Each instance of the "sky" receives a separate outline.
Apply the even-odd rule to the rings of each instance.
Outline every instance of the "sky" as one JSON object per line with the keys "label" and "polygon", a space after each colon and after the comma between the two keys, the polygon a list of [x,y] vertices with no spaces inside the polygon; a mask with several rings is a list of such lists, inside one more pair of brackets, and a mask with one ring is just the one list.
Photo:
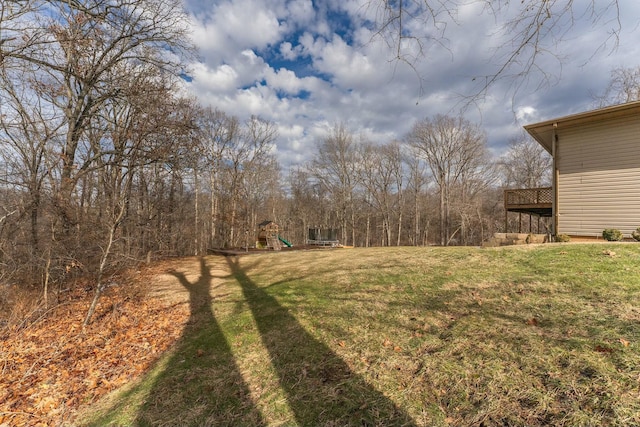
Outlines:
{"label": "sky", "polygon": [[[502,24],[527,2],[510,1],[493,15],[479,1],[465,0],[449,14],[442,13],[432,21],[405,20],[405,33],[423,42],[423,55],[416,55],[416,44],[407,40],[400,51],[404,58],[418,57],[408,62],[395,60],[396,52],[383,37],[377,37],[371,24],[379,14],[379,0],[184,0],[191,19],[191,35],[199,53],[198,61],[190,66],[188,88],[202,103],[243,119],[256,115],[277,124],[279,136],[274,151],[283,169],[305,164],[313,155],[319,142],[340,122],[356,136],[381,144],[403,139],[417,121],[440,114],[461,115],[485,129],[490,150],[496,158],[507,150],[509,140],[521,134],[523,125],[592,109],[595,105],[594,96],[604,92],[614,67],[640,67],[640,3],[636,0],[619,0],[620,15],[606,6],[609,0],[597,0],[598,18],[589,15],[591,0],[575,0],[571,25],[569,16],[561,17],[553,31],[542,39],[535,69],[524,77],[514,77],[522,60],[471,104],[468,100],[501,65],[510,51],[514,30],[505,30]],[[611,35],[619,25],[620,29],[617,45]],[[556,5],[567,1],[555,0]]]}

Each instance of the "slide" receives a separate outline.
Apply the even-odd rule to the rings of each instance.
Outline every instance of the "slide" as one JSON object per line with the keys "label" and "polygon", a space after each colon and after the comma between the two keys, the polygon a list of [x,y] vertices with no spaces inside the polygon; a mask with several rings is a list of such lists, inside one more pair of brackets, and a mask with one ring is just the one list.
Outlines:
{"label": "slide", "polygon": [[293,245],[285,239],[282,237],[278,235],[278,239],[288,247],[293,247]]}

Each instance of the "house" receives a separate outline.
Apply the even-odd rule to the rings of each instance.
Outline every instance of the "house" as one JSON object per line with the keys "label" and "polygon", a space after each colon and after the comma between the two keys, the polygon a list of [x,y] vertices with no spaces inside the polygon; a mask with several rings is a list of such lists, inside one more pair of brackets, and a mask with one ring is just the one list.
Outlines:
{"label": "house", "polygon": [[[538,214],[548,213],[552,218],[552,234],[557,235],[563,234],[576,238],[596,238],[602,236],[602,231],[607,228],[617,228],[627,237],[640,226],[640,101],[603,108],[523,126],[526,131],[553,156],[553,174],[550,200],[543,200],[546,204]],[[517,204],[510,204],[505,198],[505,207],[517,212]],[[532,199],[531,209],[542,206]]]}

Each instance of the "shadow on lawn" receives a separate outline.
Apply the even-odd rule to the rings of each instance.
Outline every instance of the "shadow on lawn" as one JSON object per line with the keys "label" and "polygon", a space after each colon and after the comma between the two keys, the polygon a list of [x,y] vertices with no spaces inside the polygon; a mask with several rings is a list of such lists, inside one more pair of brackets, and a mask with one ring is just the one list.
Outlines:
{"label": "shadow on lawn", "polygon": [[233,275],[242,288],[244,296],[253,314],[264,345],[270,354],[271,360],[298,425],[380,425],[411,426],[415,424],[411,418],[388,398],[368,384],[363,378],[351,371],[347,364],[328,347],[308,333],[298,322],[294,316],[273,297],[254,283],[240,266],[237,258],[226,258]]}
{"label": "shadow on lawn", "polygon": [[200,276],[196,282],[190,282],[182,272],[169,271],[189,293],[190,309],[190,319],[175,354],[167,364],[165,370],[159,374],[135,420],[135,425],[247,425],[258,426],[266,424],[251,398],[248,387],[239,371],[229,344],[221,329],[214,312],[210,292],[212,276],[204,258],[200,258]]}

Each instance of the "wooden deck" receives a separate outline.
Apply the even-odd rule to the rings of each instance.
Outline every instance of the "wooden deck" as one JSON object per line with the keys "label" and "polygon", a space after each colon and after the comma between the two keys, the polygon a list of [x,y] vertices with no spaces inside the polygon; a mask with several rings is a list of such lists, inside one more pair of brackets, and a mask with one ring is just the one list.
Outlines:
{"label": "wooden deck", "polygon": [[504,190],[504,204],[506,212],[515,212],[544,217],[552,217],[552,212],[553,192],[551,187],[545,187],[541,188],[521,189]]}

